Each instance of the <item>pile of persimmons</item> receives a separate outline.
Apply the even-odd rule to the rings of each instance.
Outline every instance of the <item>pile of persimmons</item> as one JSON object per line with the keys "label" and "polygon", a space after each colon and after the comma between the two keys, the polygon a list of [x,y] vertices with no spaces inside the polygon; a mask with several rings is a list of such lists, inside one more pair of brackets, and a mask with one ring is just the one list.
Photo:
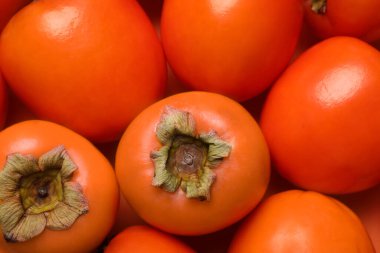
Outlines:
{"label": "pile of persimmons", "polygon": [[0,214],[0,253],[6,253],[189,252],[212,253],[228,252],[281,253],[380,253],[380,0],[193,0],[0,0]]}

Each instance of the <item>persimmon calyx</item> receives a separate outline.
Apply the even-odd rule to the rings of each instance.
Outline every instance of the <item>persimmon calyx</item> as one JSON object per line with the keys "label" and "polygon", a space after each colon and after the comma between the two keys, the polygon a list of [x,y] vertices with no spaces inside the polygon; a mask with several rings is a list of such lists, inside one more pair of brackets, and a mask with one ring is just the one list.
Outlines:
{"label": "persimmon calyx", "polygon": [[164,111],[156,128],[156,135],[162,146],[159,150],[152,151],[151,155],[154,165],[154,176],[151,185],[159,187],[169,192],[175,192],[179,188],[186,193],[186,197],[191,198],[196,198],[200,200],[210,200],[210,190],[211,186],[215,180],[216,176],[212,170],[225,158],[229,156],[232,148],[230,144],[220,138],[215,131],[197,134],[195,121],[193,117],[190,113],[167,106]]}
{"label": "persimmon calyx", "polygon": [[313,11],[318,14],[322,15],[326,13],[327,9],[327,0],[312,0],[311,7],[312,11]]}
{"label": "persimmon calyx", "polygon": [[46,229],[57,230],[69,229],[79,216],[89,211],[87,199],[84,195],[80,184],[75,182],[70,181],[74,172],[78,168],[71,159],[63,146],[58,146],[41,156],[37,159],[31,155],[25,155],[17,153],[8,155],[6,163],[0,174],[0,224],[6,239],[13,242],[21,242],[26,241],[40,234]]}

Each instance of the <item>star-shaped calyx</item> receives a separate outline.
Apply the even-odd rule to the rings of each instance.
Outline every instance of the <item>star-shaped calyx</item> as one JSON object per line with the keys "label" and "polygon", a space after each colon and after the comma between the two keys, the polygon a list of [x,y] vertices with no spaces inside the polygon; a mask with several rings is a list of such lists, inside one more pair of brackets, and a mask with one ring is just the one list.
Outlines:
{"label": "star-shaped calyx", "polygon": [[79,183],[71,181],[73,174],[77,168],[75,164],[71,159],[63,146],[58,146],[38,158],[28,155],[16,153],[8,155],[5,166],[0,173],[0,224],[5,237],[8,241],[21,242],[26,241],[40,234],[46,229],[57,230],[61,230],[70,228],[79,216],[88,212],[88,203]]}
{"label": "star-shaped calyx", "polygon": [[156,135],[162,146],[159,150],[152,151],[151,155],[154,165],[154,175],[152,184],[169,192],[175,192],[179,187],[183,190],[188,198],[196,198],[200,200],[210,200],[210,189],[216,177],[212,170],[225,158],[229,156],[232,148],[230,144],[220,138],[215,131],[211,131],[204,133],[197,133],[195,120],[191,113],[168,106],[165,108],[159,123],[156,128]]}

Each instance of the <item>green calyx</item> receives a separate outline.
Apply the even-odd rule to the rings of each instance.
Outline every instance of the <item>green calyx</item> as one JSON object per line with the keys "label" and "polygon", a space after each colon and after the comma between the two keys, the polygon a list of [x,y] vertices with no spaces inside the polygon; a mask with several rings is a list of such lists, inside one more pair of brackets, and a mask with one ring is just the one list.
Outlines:
{"label": "green calyx", "polygon": [[312,0],[311,7],[312,11],[313,11],[318,14],[322,15],[326,13],[327,9],[327,0]]}
{"label": "green calyx", "polygon": [[21,242],[28,240],[42,233],[45,229],[58,230],[68,229],[75,221],[79,216],[88,212],[88,204],[86,199],[79,184],[70,181],[74,172],[77,168],[73,161],[71,160],[63,146],[58,146],[37,159],[30,155],[14,154],[9,155],[3,169],[0,173],[0,217],[0,224],[6,239],[10,241]]}
{"label": "green calyx", "polygon": [[169,192],[174,192],[180,189],[185,192],[188,198],[196,198],[200,200],[210,200],[210,189],[216,177],[212,170],[225,158],[229,156],[231,150],[231,146],[220,138],[215,132],[203,133],[198,134],[196,131],[195,121],[190,113],[167,106],[156,129],[156,135],[162,146],[159,150],[151,151],[151,157],[153,161],[155,170],[152,184]]}

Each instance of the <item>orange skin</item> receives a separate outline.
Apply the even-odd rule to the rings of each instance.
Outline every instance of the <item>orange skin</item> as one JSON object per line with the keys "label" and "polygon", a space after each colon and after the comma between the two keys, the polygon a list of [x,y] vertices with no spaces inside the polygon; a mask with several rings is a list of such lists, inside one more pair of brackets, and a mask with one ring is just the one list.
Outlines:
{"label": "orange skin", "polygon": [[[163,2],[163,0],[140,0],[138,1],[152,22],[159,36],[160,36],[160,22],[162,10]],[[165,96],[173,95],[177,93],[188,91],[188,88],[176,78],[171,69],[168,65],[167,86],[166,91],[164,96],[167,97]]]}
{"label": "orange skin", "polygon": [[[295,51],[290,62],[291,63],[300,55],[306,50],[318,42],[317,38],[313,35],[305,25],[303,25],[302,28],[301,32]],[[252,115],[257,121],[260,121],[260,118],[262,110],[263,105],[266,99],[266,97],[270,89],[267,89],[266,91],[255,97],[241,103]]]}
{"label": "orange skin", "polygon": [[297,190],[290,190],[273,195],[260,204],[260,205],[243,223],[235,235],[232,241],[228,253],[252,252],[283,253],[303,252],[316,253],[332,252],[337,253],[375,253],[373,246],[363,225],[357,216],[347,207],[335,199],[328,197],[316,192],[308,192]]}
{"label": "orange skin", "polygon": [[334,36],[343,36],[341,35],[357,37],[370,42],[380,39],[380,17],[379,13],[380,5],[380,1],[376,0],[327,0],[326,14],[321,15],[312,11],[311,6],[311,0],[304,0],[305,20],[315,34],[321,38],[326,38]]}
{"label": "orange skin", "polygon": [[289,61],[295,49],[301,28],[303,15],[302,4],[300,0],[271,1],[261,0],[254,1],[248,0],[221,1],[211,0],[190,1],[174,0],[165,0],[161,20],[161,36],[167,59],[177,77],[191,89],[215,92],[228,96],[238,101],[243,101],[259,94],[270,85],[285,67]]}
{"label": "orange skin", "polygon": [[173,236],[160,231],[155,229],[148,226],[138,225],[140,226],[132,226],[127,228],[121,232],[113,238],[105,249],[104,253],[123,253],[127,252],[150,253],[162,252],[169,253],[195,253],[195,251],[178,239]]}
{"label": "orange skin", "polygon": [[1,0],[0,3],[0,33],[6,25],[16,12],[28,4],[32,0]]}
{"label": "orange skin", "polygon": [[280,174],[293,183],[303,188],[328,193],[340,194],[354,192],[366,189],[380,183],[380,153],[378,129],[380,129],[380,85],[380,55],[378,51],[362,41],[354,38],[346,37],[335,37],[320,43],[303,53],[283,74],[270,91],[264,106],[261,117],[261,126],[269,147],[273,164]]}
{"label": "orange skin", "polygon": [[144,108],[162,97],[165,91],[166,73],[166,64],[161,46],[156,33],[150,21],[136,1],[113,0],[109,1],[98,0],[94,1],[70,0],[56,1],[42,0],[33,2],[17,13],[1,35],[0,62],[5,78],[14,92],[38,118],[54,121],[70,128],[95,142],[104,142],[118,139],[130,121]]}
{"label": "orange skin", "polygon": [[[270,169],[268,152],[264,138],[256,122],[244,108],[234,101],[220,95],[206,92],[187,92],[168,97],[145,109],[129,126],[121,138],[116,155],[116,173],[122,193],[138,215],[148,223],[168,232],[184,235],[198,235],[213,232],[221,229],[236,222],[254,208],[263,196],[269,180]],[[217,177],[211,188],[211,199],[207,201],[186,198],[184,191],[178,190],[173,193],[169,193],[157,187],[152,186],[154,167],[150,155],[151,151],[159,149],[161,146],[155,134],[155,128],[166,105],[189,112],[193,115],[198,133],[214,130],[224,140],[232,145],[231,153],[213,170]]]}
{"label": "orange skin", "polygon": [[40,235],[22,243],[7,243],[10,252],[19,253],[29,252],[48,253],[54,252],[58,253],[62,252],[79,253],[89,252],[99,246],[110,230],[113,224],[118,206],[119,194],[117,183],[112,167],[105,157],[88,141],[79,135],[66,128],[56,124],[44,121],[35,120],[31,120],[16,124],[4,130],[0,134],[0,166],[3,167],[7,155],[16,152],[27,154],[31,154],[37,157],[57,146],[63,144],[74,162],[78,167],[74,175],[72,180],[80,183],[87,198],[89,205],[89,212],[79,217],[75,222],[72,227],[67,230],[55,231],[46,229]]}

